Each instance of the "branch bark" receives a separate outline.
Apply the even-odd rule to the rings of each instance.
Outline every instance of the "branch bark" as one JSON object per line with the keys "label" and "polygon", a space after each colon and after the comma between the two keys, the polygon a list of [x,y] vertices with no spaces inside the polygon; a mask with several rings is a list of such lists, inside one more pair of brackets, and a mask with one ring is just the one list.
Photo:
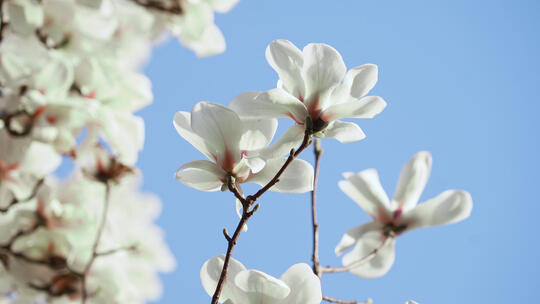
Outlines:
{"label": "branch bark", "polygon": [[311,212],[312,218],[313,240],[313,249],[312,254],[313,270],[316,275],[321,278],[320,264],[319,257],[319,225],[317,219],[317,204],[316,206],[318,180],[320,164],[321,157],[323,153],[319,139],[316,139],[313,148],[315,158],[314,177],[314,184],[313,189],[311,193]]}
{"label": "branch bark", "polygon": [[267,184],[254,194],[245,198],[241,195],[232,179],[227,180],[228,188],[242,204],[242,215],[238,224],[232,237],[229,236],[224,229],[224,235],[228,243],[227,251],[225,257],[224,263],[216,289],[212,297],[211,304],[217,304],[226,279],[232,253],[245,224],[257,210],[258,204],[253,209],[252,207],[257,200],[267,191],[278,182],[280,177],[293,160],[305,149],[311,144],[312,133],[308,130],[306,130],[302,143],[297,149],[291,149],[289,156],[278,172],[276,174]]}

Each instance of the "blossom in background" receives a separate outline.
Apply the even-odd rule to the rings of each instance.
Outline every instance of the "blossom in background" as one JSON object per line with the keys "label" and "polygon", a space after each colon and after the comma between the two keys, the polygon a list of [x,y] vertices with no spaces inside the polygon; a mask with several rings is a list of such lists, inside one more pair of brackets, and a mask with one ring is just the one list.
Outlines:
{"label": "blossom in background", "polygon": [[301,51],[288,40],[276,40],[269,45],[266,51],[266,57],[269,63],[279,75],[278,87],[263,93],[253,100],[239,100],[239,114],[251,117],[262,117],[266,118],[287,117],[295,121],[296,125],[289,129],[285,137],[296,144],[301,141],[305,131],[307,119],[311,121],[310,126],[317,137],[335,138],[341,142],[351,142],[363,139],[365,135],[356,123],[339,121],[343,118],[371,118],[380,113],[385,107],[386,103],[381,97],[375,96],[364,97],[373,87],[377,80],[377,66],[370,64],[359,66],[347,71],[341,56],[334,48],[325,44],[309,44]]}
{"label": "blossom in background", "polygon": [[[306,264],[302,263],[291,266],[279,279],[257,270],[248,270],[238,261],[231,257],[227,278],[220,297],[220,303],[233,304],[319,304],[322,300],[321,286],[319,278],[314,274],[312,269]],[[212,296],[216,288],[224,262],[224,255],[220,255],[209,260],[202,266],[200,274],[203,287],[210,296]]]}
{"label": "blossom in background", "polygon": [[[205,102],[201,102],[195,105],[191,113],[185,112],[177,112],[174,119],[174,124],[179,134],[207,157],[210,160],[199,160],[190,162],[182,166],[176,173],[176,178],[187,186],[203,191],[217,191],[227,184],[229,178],[233,177],[236,184],[251,182],[263,185],[273,178],[286,159],[282,157],[269,159],[261,158],[261,152],[273,138],[277,127],[277,121],[273,119],[263,119],[253,120],[240,118],[232,109],[216,104]],[[313,180],[313,170],[310,164],[300,159],[295,159],[280,178],[279,182],[270,189],[279,192],[300,193],[312,190]],[[253,94],[247,93],[237,98],[248,98]]]}
{"label": "blossom in background", "polygon": [[[336,254],[340,255],[351,248],[354,248],[342,258],[343,265],[349,268],[351,273],[364,278],[377,278],[388,272],[394,261],[394,252],[395,236],[418,228],[449,224],[461,221],[470,215],[472,208],[472,199],[468,192],[460,190],[448,190],[425,202],[417,205],[418,201],[430,175],[432,161],[430,153],[424,151],[416,154],[408,161],[401,173],[393,199],[390,201],[381,185],[376,170],[369,169],[356,173],[344,173],[345,180],[339,182],[339,187],[372,217],[372,221],[366,224],[352,228],[344,235],[335,249]],[[358,262],[372,253],[378,249],[374,257],[366,261]]]}
{"label": "blossom in background", "polygon": [[[34,263],[29,263],[1,250],[0,255],[5,255],[5,264],[0,263],[0,273],[9,270],[10,276],[0,275],[0,295],[9,291],[21,303],[31,303],[45,297],[28,284],[45,287],[56,280],[57,284],[55,291],[62,292],[67,296],[50,299],[46,303],[81,303],[80,277],[69,276],[66,266],[81,273],[91,256],[96,232],[100,223],[105,193],[104,185],[87,180],[80,174],[76,174],[64,183],[50,182],[42,187],[34,200],[17,206],[9,212],[9,216],[0,218],[0,244],[5,244],[21,226],[32,226],[39,217],[45,222],[32,234],[20,238],[13,244],[12,251],[34,260],[53,262],[52,267]],[[86,303],[144,303],[149,300],[156,300],[161,295],[161,284],[157,273],[171,271],[174,267],[175,261],[165,243],[163,231],[153,223],[161,212],[160,202],[155,196],[141,193],[138,189],[141,181],[135,177],[128,177],[110,190],[110,207],[100,243],[96,251],[104,255],[98,258],[86,277],[88,293],[93,295]],[[31,211],[37,209],[39,214]]]}

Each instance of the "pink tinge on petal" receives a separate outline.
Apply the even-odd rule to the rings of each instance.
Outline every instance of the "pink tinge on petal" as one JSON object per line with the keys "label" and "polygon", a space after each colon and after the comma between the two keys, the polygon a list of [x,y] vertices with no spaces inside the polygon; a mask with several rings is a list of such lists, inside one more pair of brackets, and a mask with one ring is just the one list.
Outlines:
{"label": "pink tinge on petal", "polygon": [[395,222],[403,213],[402,207],[400,206],[399,205],[398,209],[397,209],[393,212],[392,221]]}
{"label": "pink tinge on petal", "polygon": [[38,89],[38,90],[42,95],[46,95],[47,90],[42,88],[43,89]]}
{"label": "pink tinge on petal", "polygon": [[8,165],[3,162],[4,161],[0,159],[0,180],[9,181],[7,182],[17,183],[17,181],[10,176],[9,175],[10,172],[17,169],[18,168],[20,164],[18,162]]}
{"label": "pink tinge on petal", "polygon": [[304,97],[301,95],[299,95],[298,98],[303,104],[304,102]]}
{"label": "pink tinge on petal", "polygon": [[33,117],[34,119],[39,117],[40,116],[44,113],[46,108],[44,107],[46,106],[42,106],[40,107],[34,112]]}
{"label": "pink tinge on petal", "polygon": [[86,98],[93,99],[96,97],[96,91],[94,90],[85,95]]}
{"label": "pink tinge on petal", "polygon": [[58,117],[56,116],[47,116],[46,119],[49,124],[54,124],[58,121]]}
{"label": "pink tinge on petal", "polygon": [[234,156],[232,154],[227,147],[225,147],[225,151],[223,159],[221,163],[221,167],[227,172],[232,172],[232,171],[235,166],[236,165]]}
{"label": "pink tinge on petal", "polygon": [[303,122],[299,122],[294,116],[293,114],[289,112],[288,114],[287,112],[287,116],[289,117],[298,124],[301,125],[305,124]]}
{"label": "pink tinge on petal", "polygon": [[246,150],[242,150],[241,153],[241,158],[243,158],[247,155],[248,151]]}
{"label": "pink tinge on petal", "polygon": [[379,206],[377,206],[377,217],[380,223],[381,222],[383,224],[388,224],[392,221],[391,220],[387,212],[383,207]]}

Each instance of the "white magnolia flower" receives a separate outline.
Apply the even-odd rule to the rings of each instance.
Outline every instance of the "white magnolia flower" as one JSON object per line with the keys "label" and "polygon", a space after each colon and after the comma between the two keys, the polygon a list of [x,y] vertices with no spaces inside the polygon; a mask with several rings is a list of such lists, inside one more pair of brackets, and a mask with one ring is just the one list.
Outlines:
{"label": "white magnolia flower", "polygon": [[[277,127],[277,121],[265,119],[254,120],[242,119],[231,109],[220,105],[206,102],[201,102],[195,105],[191,113],[183,112],[177,112],[174,119],[174,124],[179,134],[205,155],[210,160],[199,160],[190,162],[182,166],[176,173],[176,178],[187,186],[203,191],[216,191],[222,188],[228,181],[229,176],[234,177],[236,184],[251,182],[263,185],[271,180],[286,160],[282,157],[270,159],[261,158],[258,152],[266,147],[273,137]],[[280,180],[271,190],[280,192],[299,193],[311,191],[313,182],[313,170],[310,164],[300,159],[295,159],[285,171]]]}
{"label": "white magnolia flower", "polygon": [[[322,300],[321,285],[319,279],[308,265],[303,263],[291,266],[279,279],[257,270],[248,270],[238,261],[231,257],[228,273],[220,298],[220,303],[233,304],[319,304]],[[202,266],[200,274],[203,286],[207,293],[212,296],[216,288],[224,262],[224,254],[213,258],[209,260]]]}
{"label": "white magnolia flower", "polygon": [[364,97],[373,87],[377,80],[377,66],[370,64],[359,66],[347,71],[341,56],[334,48],[325,44],[309,44],[301,51],[289,41],[283,40],[276,40],[269,45],[266,51],[266,57],[269,63],[279,76],[278,88],[262,93],[252,102],[242,101],[240,114],[248,116],[272,118],[277,117],[288,117],[294,120],[297,124],[288,131],[288,136],[295,142],[301,141],[304,134],[306,119],[310,118],[315,136],[322,137],[334,138],[342,142],[351,142],[363,139],[365,135],[355,123],[339,121],[343,118],[371,118],[378,114],[385,108],[386,104],[382,98],[377,96],[370,96]]}
{"label": "white magnolia flower", "polygon": [[[468,217],[472,209],[472,199],[468,192],[460,190],[448,190],[433,198],[417,206],[418,201],[430,175],[432,159],[429,152],[422,151],[418,153],[411,158],[403,169],[393,199],[390,201],[381,185],[376,170],[369,169],[356,173],[344,173],[345,180],[339,182],[339,187],[372,217],[373,221],[363,225],[352,228],[345,234],[335,249],[336,254],[340,255],[354,246],[352,250],[343,257],[342,263],[350,268],[350,272],[360,277],[371,278],[379,277],[388,272],[394,261],[394,250],[395,236],[418,228],[455,223]],[[376,256],[366,262],[358,263],[362,258],[368,255],[378,248]]]}

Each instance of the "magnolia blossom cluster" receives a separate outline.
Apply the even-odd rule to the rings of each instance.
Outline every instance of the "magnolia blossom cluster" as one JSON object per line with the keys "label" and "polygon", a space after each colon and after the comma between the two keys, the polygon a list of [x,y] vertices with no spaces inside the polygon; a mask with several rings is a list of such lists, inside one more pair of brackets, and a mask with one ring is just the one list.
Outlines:
{"label": "magnolia blossom cluster", "polygon": [[[220,31],[213,22],[214,12],[227,12],[238,0],[3,0],[0,7],[0,303],[143,303],[159,296],[161,287],[158,273],[172,270],[175,263],[163,239],[163,234],[154,222],[160,211],[159,199],[140,192],[140,173],[134,166],[144,142],[144,121],[134,113],[152,102],[151,82],[138,70],[154,43],[170,32],[200,57],[224,51],[225,43]],[[74,163],[75,170],[67,180],[59,181],[53,175],[63,160]]]}
{"label": "magnolia blossom cluster", "polygon": [[[343,258],[343,267],[321,267],[315,252],[313,269],[305,264],[294,265],[278,279],[256,270],[248,270],[230,255],[241,230],[245,231],[245,223],[257,209],[247,210],[266,190],[293,193],[302,193],[314,190],[314,169],[309,163],[296,157],[314,140],[333,138],[344,143],[362,140],[365,136],[357,123],[340,120],[344,118],[371,118],[383,111],[387,103],[379,96],[366,96],[376,83],[378,76],[377,66],[370,64],[363,65],[347,70],[342,58],[334,48],[324,44],[309,44],[301,51],[289,41],[277,40],[269,45],[266,51],[267,61],[279,76],[277,87],[264,92],[250,92],[242,93],[225,106],[208,102],[198,102],[190,112],[177,112],[173,122],[179,134],[205,155],[207,159],[189,162],[176,171],[176,178],[187,186],[204,191],[230,190],[236,197],[236,205],[241,221],[233,237],[224,232],[229,244],[227,255],[214,257],[206,262],[201,269],[202,284],[215,303],[218,295],[219,302],[227,304],[266,303],[302,304],[319,303],[324,299],[329,302],[352,303],[323,297],[321,290],[320,273],[348,271],[360,277],[373,278],[384,275],[394,262],[394,245],[396,237],[405,232],[424,227],[453,223],[465,219],[471,213],[472,201],[467,191],[449,190],[417,206],[418,201],[430,175],[431,157],[428,152],[419,152],[404,166],[394,198],[390,201],[380,184],[377,173],[373,168],[356,173],[344,173],[345,180],[338,183],[340,188],[372,217],[372,221],[354,228],[345,233],[335,250],[338,256],[352,249]],[[280,138],[274,139],[278,118],[290,118],[295,123]],[[256,195],[244,197],[241,185],[249,182],[257,183],[263,187]]]}

